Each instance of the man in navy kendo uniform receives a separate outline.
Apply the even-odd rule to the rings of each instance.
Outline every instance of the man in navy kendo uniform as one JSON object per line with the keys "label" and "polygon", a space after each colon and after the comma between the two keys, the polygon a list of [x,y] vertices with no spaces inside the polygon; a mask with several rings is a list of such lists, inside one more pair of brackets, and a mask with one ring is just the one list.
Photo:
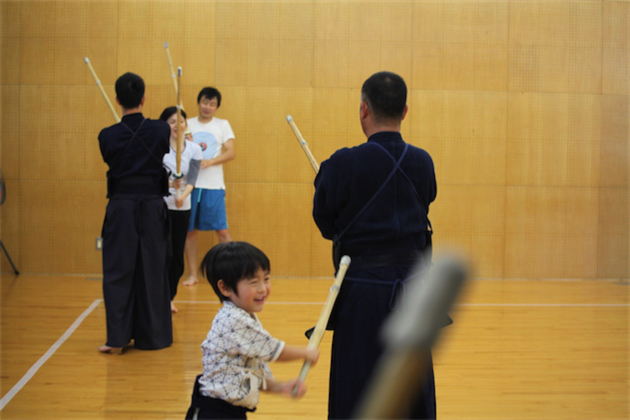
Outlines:
{"label": "man in navy kendo uniform", "polygon": [[[407,90],[404,80],[394,73],[379,72],[367,79],[362,87],[360,107],[360,120],[367,142],[355,147],[340,149],[323,163],[315,180],[314,219],[323,236],[332,240],[336,260],[341,255],[350,255],[351,262],[338,297],[329,325],[334,331],[332,348],[329,395],[329,419],[350,419],[370,381],[372,371],[384,349],[378,334],[381,324],[390,313],[415,263],[429,255],[425,250],[431,246],[430,223],[428,219],[429,205],[436,198],[437,188],[433,162],[428,152],[404,142],[400,133],[401,123],[407,112]],[[408,418],[419,419],[434,419],[436,413],[435,390],[432,362],[430,357],[422,382],[422,391],[414,398],[415,404]]]}
{"label": "man in navy kendo uniform", "polygon": [[106,311],[107,331],[107,343],[98,350],[104,353],[119,352],[133,340],[134,347],[143,350],[160,349],[172,345],[172,325],[169,288],[166,269],[166,262],[168,227],[168,212],[162,196],[168,195],[168,175],[162,165],[163,155],[169,152],[170,126],[164,121],[147,119],[142,114],[145,86],[141,77],[132,73],[125,73],[117,79],[115,86],[118,104],[122,107],[122,121],[101,131],[98,137],[103,158],[108,167],[108,202],[102,231],[103,241],[103,292]]}

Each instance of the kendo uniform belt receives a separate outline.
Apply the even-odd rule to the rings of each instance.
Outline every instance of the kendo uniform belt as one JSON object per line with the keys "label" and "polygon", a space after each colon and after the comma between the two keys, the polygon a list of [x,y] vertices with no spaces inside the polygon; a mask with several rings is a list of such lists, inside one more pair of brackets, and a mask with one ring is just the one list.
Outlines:
{"label": "kendo uniform belt", "polygon": [[[412,266],[417,263],[418,259],[421,254],[415,253],[405,253],[403,254],[385,254],[367,257],[352,257],[352,271],[356,273],[385,267],[398,266]],[[400,279],[386,280],[368,279],[361,277],[357,277],[350,275],[345,275],[345,281],[376,285],[391,286],[391,293],[389,303],[389,308],[393,309],[396,298],[399,292],[403,293],[408,279]]]}
{"label": "kendo uniform belt", "polygon": [[163,190],[161,183],[159,184],[153,176],[147,175],[132,175],[120,178],[108,178],[108,197],[111,197],[117,194],[134,194],[152,196],[162,196]]}

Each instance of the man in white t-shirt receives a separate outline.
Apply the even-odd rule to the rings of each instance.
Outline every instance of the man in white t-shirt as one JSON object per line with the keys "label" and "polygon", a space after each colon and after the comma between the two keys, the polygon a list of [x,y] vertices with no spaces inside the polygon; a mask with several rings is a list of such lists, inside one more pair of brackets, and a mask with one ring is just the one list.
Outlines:
{"label": "man in white t-shirt", "polygon": [[193,142],[201,146],[203,158],[201,162],[201,168],[191,196],[191,215],[185,250],[190,272],[189,277],[183,284],[188,286],[196,284],[198,280],[197,248],[199,231],[215,231],[220,243],[232,241],[228,228],[225,201],[225,185],[222,164],[235,158],[234,140],[235,136],[228,121],[214,116],[221,103],[221,93],[213,87],[205,87],[200,92],[197,99],[199,115],[188,120],[188,128],[193,137]]}

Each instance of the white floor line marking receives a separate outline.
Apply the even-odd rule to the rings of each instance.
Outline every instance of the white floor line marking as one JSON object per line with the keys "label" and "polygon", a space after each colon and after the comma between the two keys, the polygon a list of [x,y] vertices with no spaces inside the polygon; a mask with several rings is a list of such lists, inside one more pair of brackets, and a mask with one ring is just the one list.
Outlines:
{"label": "white floor line marking", "polygon": [[41,367],[60,347],[72,334],[79,326],[82,322],[104,299],[96,299],[74,322],[68,329],[28,371],[8,393],[4,395],[0,401],[0,412],[7,405],[18,392],[22,389]]}
{"label": "white floor line marking", "polygon": [[[630,307],[630,303],[622,303],[618,304],[614,303],[603,303],[599,304],[595,303],[464,303],[460,304],[454,304],[454,306],[473,307]],[[267,305],[324,305],[325,302],[266,302]],[[219,301],[185,301],[175,300],[174,303],[191,304],[221,304]]]}
{"label": "white floor line marking", "polygon": [[496,307],[630,307],[630,303],[623,304],[605,303],[600,304],[588,303],[582,304],[578,303],[525,303],[521,304],[517,303],[469,303],[465,304],[456,304],[453,306],[470,306],[475,307],[479,306]]}
{"label": "white floor line marking", "polygon": [[[271,304],[272,305],[324,305],[325,302],[270,302],[268,301],[264,303],[267,305]],[[222,303],[218,301],[190,301],[178,300],[174,300],[174,303],[194,304],[198,303],[205,304],[213,304],[222,305]]]}
{"label": "white floor line marking", "polygon": [[[12,399],[28,382],[43,365],[61,346],[74,332],[88,315],[104,300],[102,299],[96,299],[74,322],[68,329],[28,371],[8,393],[4,395],[0,401],[0,412]],[[456,304],[453,306],[476,307],[630,307],[630,303],[622,304],[599,304],[585,303],[583,304],[545,303],[465,303],[463,304]],[[267,302],[267,304],[288,305],[323,305],[325,302]],[[207,304],[221,304],[217,301],[181,301],[177,300],[176,303]]]}

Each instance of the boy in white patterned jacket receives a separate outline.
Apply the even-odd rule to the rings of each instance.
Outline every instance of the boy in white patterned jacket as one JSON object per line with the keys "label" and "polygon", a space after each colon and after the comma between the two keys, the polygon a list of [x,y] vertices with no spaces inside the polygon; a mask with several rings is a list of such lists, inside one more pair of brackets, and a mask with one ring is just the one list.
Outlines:
{"label": "boy in white patterned jacket", "polygon": [[[214,319],[211,329],[202,345],[203,357],[203,374],[197,377],[190,407],[185,419],[246,419],[248,411],[254,411],[258,402],[259,390],[280,393],[291,396],[298,379],[285,382],[275,381],[268,366],[268,362],[304,359],[315,365],[320,354],[317,350],[285,345],[283,341],[273,338],[262,326],[256,315],[262,310],[271,290],[269,260],[261,250],[246,242],[217,243],[205,256],[200,268],[223,304]],[[304,384],[299,383],[296,398],[302,397],[306,391]]]}

